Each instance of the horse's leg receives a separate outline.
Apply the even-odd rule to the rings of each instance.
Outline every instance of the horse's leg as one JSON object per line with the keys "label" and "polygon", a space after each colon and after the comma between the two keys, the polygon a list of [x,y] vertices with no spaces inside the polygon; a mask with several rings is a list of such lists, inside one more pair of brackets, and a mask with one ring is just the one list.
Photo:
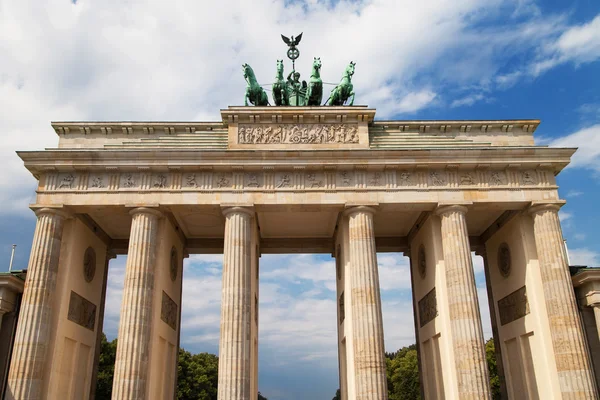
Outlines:
{"label": "horse's leg", "polygon": [[244,101],[245,106],[248,106],[248,98],[249,94],[247,89],[245,94]]}
{"label": "horse's leg", "polygon": [[350,94],[350,95],[352,98],[351,103],[350,101],[349,106],[353,106],[355,96],[355,92],[353,90]]}
{"label": "horse's leg", "polygon": [[333,105],[333,102],[336,95],[336,91],[337,87],[333,89],[329,97],[325,103],[325,104],[329,106]]}

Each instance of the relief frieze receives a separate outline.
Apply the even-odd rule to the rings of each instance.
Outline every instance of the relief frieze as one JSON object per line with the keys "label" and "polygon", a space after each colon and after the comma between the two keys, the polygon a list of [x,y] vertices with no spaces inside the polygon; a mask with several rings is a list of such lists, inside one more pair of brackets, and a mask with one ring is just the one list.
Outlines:
{"label": "relief frieze", "polygon": [[[370,171],[362,169],[341,169],[335,170],[302,168],[292,170],[256,171],[222,171],[204,170],[184,172],[130,172],[126,171],[112,173],[92,172],[88,174],[84,172],[60,173],[48,174],[44,190],[73,191],[102,191],[125,190],[147,191],[188,190],[286,190],[350,190],[370,188],[410,190],[427,188],[431,190],[453,187],[466,188],[477,186],[481,191],[488,187],[495,190],[514,185],[551,187],[549,182],[539,179],[537,170],[516,171],[510,175],[504,171],[468,171],[422,170],[414,171],[398,170]],[[516,181],[511,180],[510,176],[516,176]]]}
{"label": "relief frieze", "polygon": [[250,125],[240,124],[238,128],[238,144],[354,144],[359,143],[358,128],[356,125],[339,124],[288,124]]}
{"label": "relief frieze", "polygon": [[87,329],[94,331],[96,314],[96,305],[73,291],[71,292],[67,319]]}
{"label": "relief frieze", "polygon": [[530,310],[525,285],[510,294],[506,296],[498,301],[498,308],[500,320],[502,326],[519,319],[530,313]]}
{"label": "relief frieze", "polygon": [[434,288],[429,292],[418,302],[420,327],[424,326],[438,316],[437,302],[436,295],[436,289]]}
{"label": "relief frieze", "polygon": [[499,186],[507,184],[507,180],[506,175],[503,171],[492,171],[490,175],[490,179],[489,181],[490,185],[497,186]]}
{"label": "relief frieze", "polygon": [[178,313],[178,308],[177,303],[175,303],[163,290],[162,294],[161,315],[161,320],[171,327],[175,331],[177,327]]}

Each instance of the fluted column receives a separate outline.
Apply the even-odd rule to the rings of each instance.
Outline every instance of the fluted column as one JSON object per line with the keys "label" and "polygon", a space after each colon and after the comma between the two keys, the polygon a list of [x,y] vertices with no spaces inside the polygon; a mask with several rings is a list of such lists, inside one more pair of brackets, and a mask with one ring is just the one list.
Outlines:
{"label": "fluted column", "polygon": [[592,306],[594,313],[596,325],[598,336],[600,339],[600,304],[594,304]]}
{"label": "fluted column", "polygon": [[352,314],[353,345],[355,372],[356,400],[384,400],[388,398],[386,374],[386,369],[382,315],[378,269],[376,253],[373,219],[374,208],[359,206],[345,211],[349,221],[349,236]]}
{"label": "fluted column", "polygon": [[533,218],[534,233],[537,252],[552,340],[563,399],[597,399],[591,365],[587,351],[581,322],[578,316],[577,306],[570,276],[558,214],[560,205],[552,204],[544,204],[531,207],[530,212]]}
{"label": "fluted column", "polygon": [[451,205],[439,207],[436,212],[441,218],[442,243],[446,278],[446,285],[454,355],[458,388],[458,394],[460,399],[490,399],[490,390],[487,366],[485,355],[485,348],[476,286],[473,269],[466,219],[467,208],[463,206]]}
{"label": "fluted column", "polygon": [[257,394],[250,393],[251,371],[250,353],[251,319],[251,249],[252,221],[253,213],[250,209],[241,207],[232,207],[224,210],[226,220],[225,225],[221,315],[219,361],[218,394],[218,400],[248,400],[256,398]]}
{"label": "fluted column", "polygon": [[132,219],[121,308],[113,386],[113,398],[121,400],[146,399],[151,397],[146,393],[151,329],[152,303],[154,287],[154,274],[156,259],[157,236],[159,220],[163,215],[157,210],[142,207],[131,210]]}
{"label": "fluted column", "polygon": [[52,308],[57,280],[60,253],[64,223],[67,215],[59,210],[43,208],[36,211],[37,220],[24,290],[8,380],[7,399],[42,399],[43,376],[48,354]]}

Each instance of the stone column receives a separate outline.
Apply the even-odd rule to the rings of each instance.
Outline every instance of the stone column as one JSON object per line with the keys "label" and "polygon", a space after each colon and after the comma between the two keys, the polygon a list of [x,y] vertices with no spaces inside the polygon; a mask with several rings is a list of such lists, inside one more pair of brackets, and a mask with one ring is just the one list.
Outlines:
{"label": "stone column", "polygon": [[346,212],[349,222],[349,239],[351,282],[353,344],[355,371],[356,400],[384,400],[388,398],[382,314],[378,271],[373,220],[374,208],[359,206],[350,208]]}
{"label": "stone column", "polygon": [[157,235],[159,220],[163,215],[158,210],[140,207],[131,211],[132,221],[129,243],[118,336],[118,344],[115,365],[113,387],[113,398],[122,400],[143,399],[149,398],[146,392],[148,369],[149,349],[151,330],[152,304],[154,285],[154,273],[156,258]]}
{"label": "stone column", "polygon": [[466,219],[467,208],[459,205],[440,206],[435,212],[441,217],[442,244],[446,277],[446,284],[455,364],[458,387],[458,397],[466,399],[490,399],[489,379],[485,354],[485,348],[476,286],[473,269]]}
{"label": "stone column", "polygon": [[224,210],[226,220],[225,225],[223,270],[219,361],[218,400],[248,400],[256,398],[257,393],[250,393],[251,371],[250,353],[251,340],[251,251],[252,223],[253,213],[251,209],[240,207],[231,207]]}
{"label": "stone column", "polygon": [[49,351],[50,329],[51,317],[58,272],[58,267],[64,223],[67,216],[63,211],[47,208],[36,210],[37,222],[32,247],[15,340],[8,381],[8,386],[6,394],[7,399],[41,399],[43,395],[43,376]]}
{"label": "stone column", "polygon": [[598,336],[600,339],[600,304],[593,304],[592,306],[594,313],[596,325]]}
{"label": "stone column", "polygon": [[534,234],[548,317],[562,395],[566,399],[597,399],[591,366],[587,351],[581,323],[577,311],[577,306],[571,281],[558,214],[559,204],[541,204],[530,207],[530,212],[533,218]]}

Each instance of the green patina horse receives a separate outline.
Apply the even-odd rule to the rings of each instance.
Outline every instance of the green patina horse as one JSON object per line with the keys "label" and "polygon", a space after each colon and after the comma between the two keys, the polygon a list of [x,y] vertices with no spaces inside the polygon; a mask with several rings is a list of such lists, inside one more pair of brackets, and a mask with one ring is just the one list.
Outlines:
{"label": "green patina horse", "polygon": [[351,80],[355,70],[355,63],[351,61],[346,68],[343,76],[341,81],[332,91],[326,105],[337,106],[343,106],[346,101],[351,97],[353,98],[348,105],[351,106],[353,105],[355,94],[353,90],[353,86]]}
{"label": "green patina horse", "polygon": [[242,67],[243,67],[244,77],[247,82],[247,84],[244,102],[245,106],[248,106],[248,101],[256,106],[265,106],[269,105],[268,101],[268,97],[266,93],[262,87],[258,83],[256,77],[252,68],[247,64],[243,64]]}
{"label": "green patina horse", "polygon": [[318,58],[315,57],[312,65],[312,69],[307,91],[305,97],[307,106],[319,106],[321,105],[323,90],[323,85],[322,81],[320,77],[321,62],[320,57]]}
{"label": "green patina horse", "polygon": [[283,76],[284,67],[283,60],[277,60],[277,65],[275,81],[272,86],[272,95],[274,102],[276,106],[289,106],[289,94],[287,89],[286,82]]}

